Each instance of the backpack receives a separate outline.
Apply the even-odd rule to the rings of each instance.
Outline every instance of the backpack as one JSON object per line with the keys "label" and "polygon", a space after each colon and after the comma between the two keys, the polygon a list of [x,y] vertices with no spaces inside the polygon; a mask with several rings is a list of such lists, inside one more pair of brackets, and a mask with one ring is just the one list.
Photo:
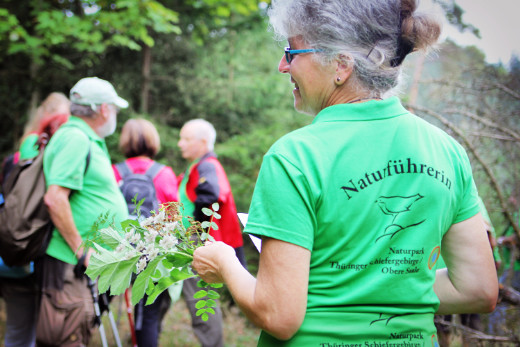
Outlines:
{"label": "backpack", "polygon": [[2,171],[0,177],[0,185],[4,186],[3,185],[7,178],[9,174],[12,170],[18,161],[19,159],[19,153],[11,153],[6,157],[2,163]]}
{"label": "backpack", "polygon": [[[0,209],[0,256],[7,266],[24,266],[45,253],[52,234],[53,226],[47,207],[44,202],[44,196],[46,192],[46,186],[43,168],[44,149],[48,141],[48,134],[42,133],[38,141],[39,149],[39,154],[34,158],[18,161],[4,176],[5,180],[2,185],[2,190],[4,202]],[[85,173],[88,167],[90,159],[90,146],[89,149]]]}
{"label": "backpack", "polygon": [[136,196],[136,201],[138,202],[143,199],[145,200],[140,207],[140,215],[146,218],[151,217],[151,211],[157,211],[159,206],[155,188],[153,181],[157,174],[161,171],[164,166],[161,164],[154,161],[153,163],[144,174],[139,174],[132,172],[126,161],[124,161],[115,165],[121,177],[120,188],[126,201],[128,207],[128,211],[131,217],[135,219],[137,218],[136,210],[136,204],[132,201]]}
{"label": "backpack", "polygon": [[50,238],[52,227],[49,214],[43,200],[46,189],[45,180],[43,172],[43,159],[44,149],[48,137],[43,136],[39,154],[34,158],[20,161],[12,166],[4,174],[5,180],[2,185],[4,204],[0,210],[0,255],[7,266],[22,266],[27,264],[38,256],[44,253]]}

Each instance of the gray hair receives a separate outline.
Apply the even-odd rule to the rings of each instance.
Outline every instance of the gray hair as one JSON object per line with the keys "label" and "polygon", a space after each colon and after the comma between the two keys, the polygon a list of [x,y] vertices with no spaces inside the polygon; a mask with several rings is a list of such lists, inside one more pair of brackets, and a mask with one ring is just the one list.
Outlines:
{"label": "gray hair", "polygon": [[96,110],[94,110],[91,106],[87,105],[81,105],[73,103],[71,103],[70,110],[71,115],[82,117],[92,117],[98,112],[99,106],[96,106]]}
{"label": "gray hair", "polygon": [[214,146],[216,139],[216,131],[213,125],[209,122],[203,119],[192,119],[184,124],[184,126],[190,125],[196,128],[196,135],[198,139],[202,139],[206,140],[207,144],[207,151],[214,151]]}
{"label": "gray hair", "polygon": [[269,12],[271,26],[279,37],[286,39],[299,36],[310,46],[323,51],[314,55],[323,65],[329,64],[341,54],[354,59],[354,71],[360,88],[375,96],[385,93],[397,85],[401,70],[400,66],[405,56],[414,50],[427,48],[434,44],[440,34],[440,24],[428,16],[415,13],[417,5],[415,0],[273,0]]}

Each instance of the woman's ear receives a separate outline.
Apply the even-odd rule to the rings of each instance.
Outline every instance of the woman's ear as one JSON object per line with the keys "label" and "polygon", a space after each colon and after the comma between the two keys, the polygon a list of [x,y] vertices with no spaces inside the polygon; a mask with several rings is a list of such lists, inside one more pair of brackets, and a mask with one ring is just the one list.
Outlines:
{"label": "woman's ear", "polygon": [[334,83],[338,86],[343,85],[350,77],[353,71],[354,63],[353,59],[350,55],[340,54],[335,60],[336,70],[335,79]]}

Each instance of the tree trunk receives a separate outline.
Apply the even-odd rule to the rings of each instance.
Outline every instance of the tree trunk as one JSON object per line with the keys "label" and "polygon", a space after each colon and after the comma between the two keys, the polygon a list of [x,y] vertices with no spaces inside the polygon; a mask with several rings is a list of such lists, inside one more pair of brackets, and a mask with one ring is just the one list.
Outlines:
{"label": "tree trunk", "polygon": [[152,61],[151,47],[143,43],[142,50],[143,56],[142,71],[142,75],[141,98],[141,105],[140,109],[141,113],[145,113],[145,114],[149,112],[149,97],[150,85],[151,59]]}

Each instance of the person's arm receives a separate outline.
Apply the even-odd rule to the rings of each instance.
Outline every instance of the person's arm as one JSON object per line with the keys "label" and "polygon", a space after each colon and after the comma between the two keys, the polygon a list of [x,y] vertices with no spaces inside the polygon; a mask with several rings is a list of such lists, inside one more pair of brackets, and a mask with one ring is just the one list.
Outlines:
{"label": "person's arm", "polygon": [[236,257],[233,248],[221,242],[216,242],[199,248],[195,251],[193,265],[199,276],[208,283],[221,282],[225,283],[229,289],[235,301],[250,320],[256,325],[268,333],[281,340],[286,340],[292,337],[299,329],[305,316],[307,300],[310,259],[310,251],[297,245],[270,238],[263,238],[258,274],[256,279],[242,266]]}
{"label": "person's arm", "polygon": [[[69,200],[70,193],[70,189],[56,185],[50,185],[44,197],[44,201],[48,208],[52,222],[72,250],[75,252],[78,259],[82,256],[83,252],[80,248],[82,243],[82,239],[75,225],[73,218]],[[85,260],[85,265],[88,265],[89,256],[87,256]]]}
{"label": "person's arm", "polygon": [[471,313],[484,313],[491,312],[496,305],[498,293],[498,286],[497,275],[489,242],[482,217],[480,213],[473,217],[453,225],[445,235],[442,242],[442,255],[448,268],[437,270],[434,289],[440,301],[440,305],[436,314]]}
{"label": "person's arm", "polygon": [[220,194],[220,186],[215,166],[212,162],[204,161],[197,166],[199,181],[195,191],[197,196],[194,202],[195,207],[194,214],[194,219],[200,222],[209,220],[209,217],[202,213],[202,208],[209,208],[213,203],[217,202]]}

